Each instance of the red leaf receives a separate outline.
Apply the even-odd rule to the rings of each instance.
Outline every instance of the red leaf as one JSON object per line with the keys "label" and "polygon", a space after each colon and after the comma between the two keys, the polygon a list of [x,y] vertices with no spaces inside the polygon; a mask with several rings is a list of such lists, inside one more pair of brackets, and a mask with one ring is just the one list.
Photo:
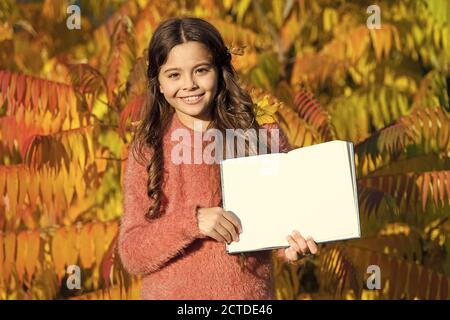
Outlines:
{"label": "red leaf", "polygon": [[416,264],[417,263],[412,263],[410,267],[409,280],[409,287],[408,285],[409,297],[410,299],[414,299],[417,295],[418,285],[418,268]]}
{"label": "red leaf", "polygon": [[441,280],[440,293],[439,298],[442,300],[447,300],[448,298],[448,280],[446,276],[444,275],[443,274]]}
{"label": "red leaf", "polygon": [[17,84],[17,102],[19,105],[22,101],[24,96],[25,91],[25,87],[26,79],[25,75],[21,74],[18,75]]}

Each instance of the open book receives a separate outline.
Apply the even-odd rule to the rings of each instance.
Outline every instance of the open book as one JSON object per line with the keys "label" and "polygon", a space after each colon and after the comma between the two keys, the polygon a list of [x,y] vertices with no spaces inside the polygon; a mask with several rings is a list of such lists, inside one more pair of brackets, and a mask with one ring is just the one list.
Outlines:
{"label": "open book", "polygon": [[290,247],[286,237],[294,230],[298,230],[304,238],[311,236],[318,243],[356,238],[360,238],[360,226],[353,146],[351,142],[336,140],[293,150],[287,153],[266,154],[222,160],[220,164],[223,206],[224,210],[231,211],[240,219],[243,231],[240,235],[240,241],[225,245],[227,252],[234,253]]}

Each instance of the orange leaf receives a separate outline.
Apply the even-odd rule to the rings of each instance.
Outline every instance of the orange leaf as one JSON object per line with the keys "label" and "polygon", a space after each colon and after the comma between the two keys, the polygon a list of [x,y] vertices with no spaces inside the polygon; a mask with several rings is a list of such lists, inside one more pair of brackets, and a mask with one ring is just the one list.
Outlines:
{"label": "orange leaf", "polygon": [[15,259],[16,237],[15,233],[11,232],[7,233],[4,239],[5,245],[5,251],[4,272],[4,279],[6,284],[8,284],[9,279]]}
{"label": "orange leaf", "polygon": [[18,180],[17,171],[15,167],[11,167],[8,171],[7,176],[7,193],[9,204],[9,211],[7,208],[6,212],[6,216],[7,220],[10,220],[16,213],[16,209],[18,198]]}
{"label": "orange leaf", "polygon": [[2,206],[4,204],[3,199],[6,183],[6,177],[7,173],[6,169],[3,168],[5,167],[0,167],[0,206]]}
{"label": "orange leaf", "polygon": [[29,170],[29,180],[27,181],[28,187],[28,196],[30,200],[31,207],[35,207],[37,203],[39,195],[39,176],[35,174],[37,173],[37,172],[33,170]]}
{"label": "orange leaf", "polygon": [[79,247],[79,234],[76,225],[72,225],[68,230],[67,239],[68,248],[67,249],[67,259],[68,265],[76,265],[78,261]]}
{"label": "orange leaf", "polygon": [[37,79],[31,79],[31,98],[33,106],[33,110],[36,112],[38,112],[39,104],[38,106],[39,101],[40,91],[39,80]]}
{"label": "orange leaf", "polygon": [[25,96],[23,103],[25,107],[29,108],[31,107],[30,103],[31,105],[32,98],[31,100],[32,94],[31,90],[32,86],[32,78],[27,76],[25,76],[26,83],[26,87]]}
{"label": "orange leaf", "polygon": [[50,83],[47,81],[41,81],[41,90],[40,97],[41,105],[43,110],[46,110],[47,108],[49,97],[49,92],[51,89]]}
{"label": "orange leaf", "polygon": [[39,231],[34,230],[29,233],[28,238],[29,241],[27,254],[25,262],[25,267],[28,277],[29,282],[31,282],[33,275],[35,270],[38,265],[39,254],[40,250],[40,236]]}
{"label": "orange leaf", "polygon": [[17,106],[16,105],[15,93],[16,91],[16,84],[17,74],[13,73],[11,75],[10,82],[8,88],[8,95],[7,100],[8,98],[8,104],[10,105],[12,112],[15,112]]}
{"label": "orange leaf", "polygon": [[446,186],[447,195],[448,199],[448,203],[450,203],[450,171],[447,171],[444,173],[445,177],[445,181],[444,185]]}
{"label": "orange leaf", "polygon": [[55,113],[56,108],[57,110],[58,104],[57,87],[60,86],[61,86],[61,84],[57,84],[50,89],[48,91],[49,100],[48,98],[48,109],[51,113],[53,116]]}
{"label": "orange leaf", "polygon": [[8,88],[11,76],[11,73],[6,71],[4,71],[2,72],[2,76],[0,79],[2,80],[1,85],[1,92],[4,99],[7,96]]}
{"label": "orange leaf", "polygon": [[18,202],[18,206],[21,207],[24,205],[25,199],[27,193],[28,179],[28,172],[27,172],[25,167],[22,167],[18,168],[18,177],[19,187]]}
{"label": "orange leaf", "polygon": [[1,234],[0,237],[0,287],[4,287],[3,281],[4,271],[4,266],[3,268],[4,262],[4,243],[3,234]]}
{"label": "orange leaf", "polygon": [[22,283],[25,270],[25,260],[27,256],[28,239],[28,235],[26,231],[25,231],[18,233],[17,240],[17,247],[16,266],[16,270],[20,283],[21,281]]}
{"label": "orange leaf", "polygon": [[118,230],[118,226],[117,222],[110,222],[112,223],[108,223],[106,227],[105,238],[106,247],[108,247],[113,239],[117,234]]}

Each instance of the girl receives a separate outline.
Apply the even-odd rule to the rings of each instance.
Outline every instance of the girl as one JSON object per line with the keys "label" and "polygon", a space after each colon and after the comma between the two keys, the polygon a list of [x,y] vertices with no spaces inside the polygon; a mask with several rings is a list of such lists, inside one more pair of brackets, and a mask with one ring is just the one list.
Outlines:
{"label": "girl", "polygon": [[[119,254],[124,267],[129,273],[143,276],[141,299],[274,299],[274,289],[271,265],[271,251],[262,251],[230,256],[226,253],[224,242],[239,241],[239,234],[242,230],[238,219],[233,213],[225,211],[221,206],[220,178],[218,164],[192,163],[175,164],[173,151],[180,143],[194,154],[199,151],[192,139],[194,134],[214,128],[223,132],[227,129],[259,129],[256,121],[251,98],[237,83],[237,76],[231,64],[231,56],[216,28],[206,21],[196,18],[173,18],[165,21],[158,26],[150,42],[148,52],[149,57],[148,78],[150,87],[148,108],[144,109],[142,116],[143,120],[137,130],[127,162],[123,184],[124,196],[124,214],[121,220],[119,236]],[[296,231],[286,237],[290,247],[277,250],[278,255],[287,262],[293,262],[310,253],[315,254],[319,248],[312,238],[305,239]],[[180,129],[189,133],[187,141],[173,142],[173,132]],[[280,150],[289,151],[289,146],[280,129]],[[264,125],[267,130],[279,129],[276,124]]]}

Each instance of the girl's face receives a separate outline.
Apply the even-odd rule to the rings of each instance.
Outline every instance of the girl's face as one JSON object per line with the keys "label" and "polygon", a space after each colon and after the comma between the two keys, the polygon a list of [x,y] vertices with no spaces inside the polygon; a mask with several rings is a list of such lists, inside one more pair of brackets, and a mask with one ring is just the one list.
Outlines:
{"label": "girl's face", "polygon": [[210,114],[212,103],[217,91],[217,71],[212,62],[212,57],[209,51],[205,45],[196,41],[189,41],[189,42],[174,46],[169,53],[166,63],[162,65],[159,72],[158,79],[160,86],[160,90],[170,105],[174,107],[180,121],[190,128],[194,127],[194,120],[201,121],[204,129],[211,119]]}

